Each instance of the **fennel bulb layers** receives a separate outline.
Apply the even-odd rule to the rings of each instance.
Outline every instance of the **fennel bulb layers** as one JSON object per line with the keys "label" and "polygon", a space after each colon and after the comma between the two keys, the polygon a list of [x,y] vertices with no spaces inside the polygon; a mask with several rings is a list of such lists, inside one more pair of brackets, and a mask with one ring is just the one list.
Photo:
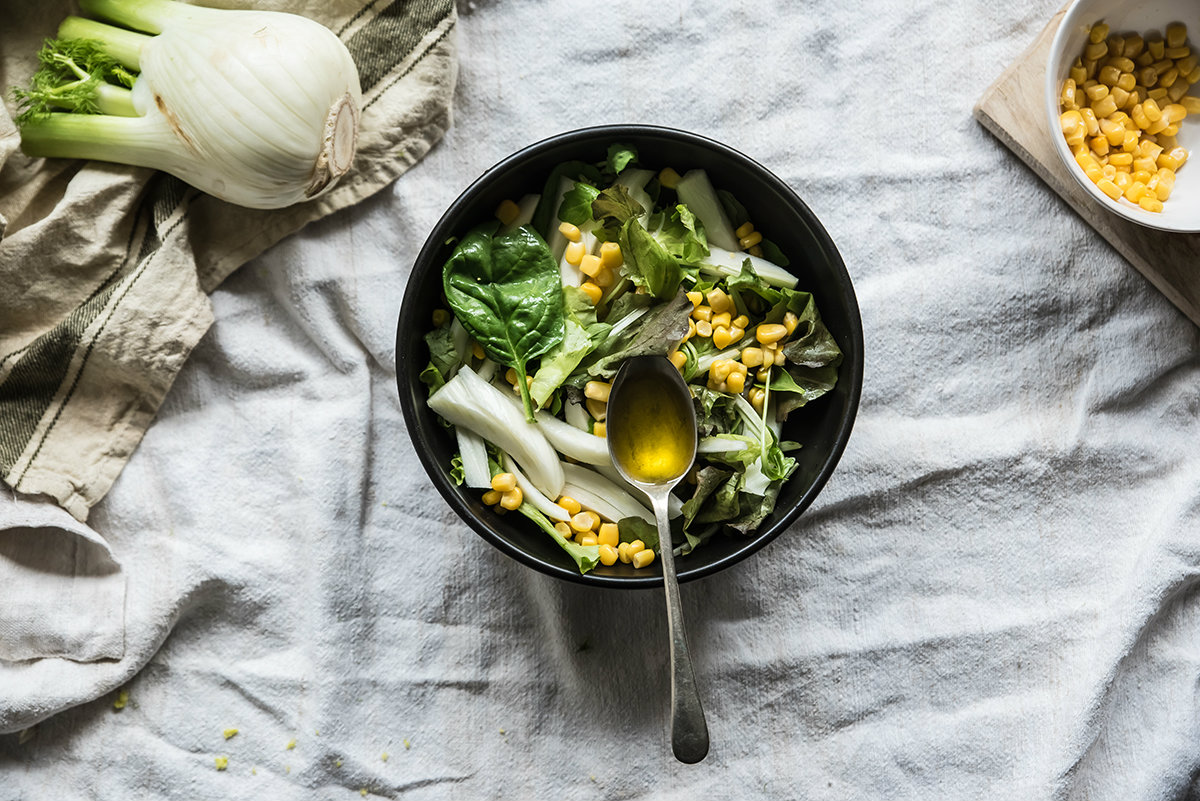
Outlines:
{"label": "fennel bulb layers", "polygon": [[22,149],[29,155],[104,160],[163,170],[220,199],[251,208],[279,208],[321,195],[350,169],[356,146],[361,94],[356,66],[342,42],[323,25],[301,16],[279,12],[203,8],[167,0],[83,0],[83,11],[142,33],[79,18],[64,20],[59,36],[94,40],[111,56],[138,73],[129,94],[134,116],[56,112],[34,117],[22,126]]}

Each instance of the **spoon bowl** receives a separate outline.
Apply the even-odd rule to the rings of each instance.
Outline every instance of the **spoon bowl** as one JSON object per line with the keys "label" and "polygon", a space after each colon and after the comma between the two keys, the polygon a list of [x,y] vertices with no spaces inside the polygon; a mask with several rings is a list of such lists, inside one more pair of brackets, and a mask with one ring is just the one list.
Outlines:
{"label": "spoon bowl", "polygon": [[690,658],[675,567],[668,511],[668,498],[673,487],[685,476],[695,460],[698,437],[692,395],[677,368],[663,356],[640,356],[624,361],[612,385],[607,406],[607,442],[614,466],[621,476],[644,492],[651,502],[656,520],[668,618],[671,671],[671,740],[673,753],[679,761],[690,764],[703,760],[709,749],[708,730]]}

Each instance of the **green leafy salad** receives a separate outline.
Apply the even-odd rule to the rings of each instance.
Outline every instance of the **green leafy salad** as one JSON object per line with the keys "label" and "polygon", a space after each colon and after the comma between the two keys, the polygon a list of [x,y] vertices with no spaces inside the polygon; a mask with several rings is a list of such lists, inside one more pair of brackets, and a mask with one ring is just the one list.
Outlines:
{"label": "green leafy salad", "polygon": [[434,310],[426,340],[431,360],[420,376],[429,389],[428,406],[452,429],[459,449],[448,468],[454,482],[478,490],[497,513],[519,512],[555,539],[583,573],[618,561],[645,568],[661,548],[648,500],[613,468],[604,435],[609,385],[625,359],[660,354],[675,363],[693,392],[699,439],[697,462],[672,495],[673,550],[684,556],[720,532],[734,536],[752,533],[772,511],[781,487],[797,467],[792,452],[801,444],[780,439],[786,416],[833,389],[842,355],[808,292],[798,289],[785,255],[755,228],[744,207],[730,193],[714,189],[704,170],[647,169],[631,147],[613,143],[602,163],[566,162],[552,170],[541,193],[502,202],[495,216],[457,237],[442,272],[445,307]]}

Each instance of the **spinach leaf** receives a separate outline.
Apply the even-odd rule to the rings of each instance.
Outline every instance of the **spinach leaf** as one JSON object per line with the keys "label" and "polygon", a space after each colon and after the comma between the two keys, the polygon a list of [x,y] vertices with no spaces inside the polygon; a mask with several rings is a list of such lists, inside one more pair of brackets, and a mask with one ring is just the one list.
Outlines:
{"label": "spinach leaf", "polygon": [[581,226],[593,219],[593,213],[592,204],[601,192],[594,187],[584,182],[576,182],[573,188],[564,195],[557,216],[560,221],[567,222],[577,226]]}
{"label": "spinach leaf", "polygon": [[637,151],[632,147],[618,143],[614,143],[609,146],[607,153],[606,165],[609,172],[614,175],[618,175],[628,166],[632,163],[636,163],[637,159]]}
{"label": "spinach leaf", "polygon": [[532,403],[525,378],[527,362],[545,353],[562,341],[564,334],[563,299],[559,269],[546,244],[531,227],[523,226],[508,233],[496,235],[498,224],[493,222],[475,227],[459,242],[443,268],[443,289],[448,303],[461,323],[494,361],[516,368],[519,386],[529,421],[534,420]]}
{"label": "spinach leaf", "polygon": [[620,242],[624,263],[622,270],[635,284],[645,287],[654,297],[665,300],[678,293],[683,274],[680,264],[641,224],[636,217],[630,217],[621,228]]}

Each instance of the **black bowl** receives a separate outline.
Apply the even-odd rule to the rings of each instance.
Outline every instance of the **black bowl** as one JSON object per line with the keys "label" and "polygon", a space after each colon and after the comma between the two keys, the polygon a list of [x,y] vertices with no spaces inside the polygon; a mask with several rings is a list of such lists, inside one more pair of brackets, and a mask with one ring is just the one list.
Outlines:
{"label": "black bowl", "polygon": [[621,563],[582,575],[556,542],[523,516],[511,513],[501,517],[482,503],[481,492],[456,486],[448,476],[449,462],[456,449],[454,438],[426,406],[427,390],[418,377],[430,358],[422,337],[431,328],[431,311],[442,304],[441,268],[451,251],[447,241],[492,216],[501,201],[541,191],[548,172],[565,160],[602,161],[611,142],[635,146],[641,163],[651,168],[706,169],[714,186],[732,192],[747,209],[754,225],[783,250],[799,280],[798,288],[813,293],[823,320],[845,353],[835,390],[790,415],[783,436],[804,446],[793,454],[799,467],[782,488],[774,511],[752,535],[722,534],[676,562],[680,582],[713,574],[749,556],[780,535],[813,501],[832,474],[849,437],[859,401],[863,369],[863,336],[855,292],[840,254],[815,215],[787,184],[750,158],[721,143],[681,130],[642,125],[612,125],[587,128],[556,135],[515,153],[488,170],[456,199],[435,226],[418,256],[405,291],[397,331],[397,383],[404,416],[415,449],[433,483],[450,506],[482,538],[520,562],[555,577],[591,585],[627,588],[661,586],[661,572],[649,568],[638,570]]}

